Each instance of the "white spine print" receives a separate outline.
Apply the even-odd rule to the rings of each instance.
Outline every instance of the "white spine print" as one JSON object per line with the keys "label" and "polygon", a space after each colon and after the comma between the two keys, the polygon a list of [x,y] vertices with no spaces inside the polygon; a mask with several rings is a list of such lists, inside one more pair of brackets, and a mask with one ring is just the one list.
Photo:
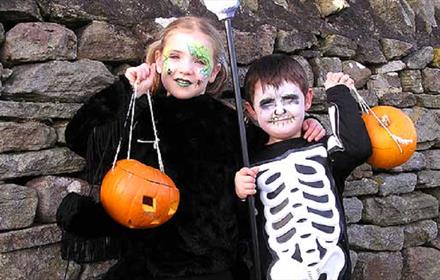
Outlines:
{"label": "white spine print", "polygon": [[337,243],[341,233],[339,212],[336,206],[335,196],[332,191],[330,182],[326,175],[324,166],[312,157],[327,158],[327,149],[323,146],[315,146],[306,150],[293,152],[283,159],[260,165],[260,173],[257,179],[261,200],[264,206],[264,214],[266,219],[265,230],[268,236],[268,245],[275,253],[278,259],[269,267],[268,278],[274,280],[291,280],[318,279],[320,275],[325,273],[328,280],[336,280],[344,266],[345,260],[343,251],[338,247]]}

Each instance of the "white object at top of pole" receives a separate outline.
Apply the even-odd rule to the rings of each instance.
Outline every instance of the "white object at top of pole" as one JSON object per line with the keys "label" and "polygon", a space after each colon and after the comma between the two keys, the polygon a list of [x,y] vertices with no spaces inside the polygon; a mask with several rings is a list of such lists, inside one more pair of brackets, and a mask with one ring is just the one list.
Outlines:
{"label": "white object at top of pole", "polygon": [[240,1],[238,0],[203,0],[204,3],[208,10],[216,14],[217,18],[220,20],[226,19],[234,17],[236,11],[240,5]]}

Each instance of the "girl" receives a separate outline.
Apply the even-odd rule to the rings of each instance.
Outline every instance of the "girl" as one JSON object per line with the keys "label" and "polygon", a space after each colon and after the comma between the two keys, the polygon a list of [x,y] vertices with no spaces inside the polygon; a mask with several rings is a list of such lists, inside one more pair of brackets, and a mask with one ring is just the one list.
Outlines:
{"label": "girl", "polygon": [[[87,170],[95,184],[99,183],[106,171],[110,168],[120,136],[128,134],[123,124],[132,92],[132,84],[136,87],[138,95],[135,112],[135,122],[131,152],[133,158],[153,167],[158,167],[156,152],[151,144],[141,141],[154,139],[146,93],[149,89],[153,94],[153,105],[165,170],[181,191],[179,209],[171,220],[157,228],[145,230],[132,230],[118,225],[107,216],[100,204],[75,194],[68,194],[58,209],[58,223],[65,231],[63,250],[63,257],[82,262],[119,258],[118,263],[108,271],[104,279],[197,279],[204,280],[215,279],[224,280],[233,279],[232,271],[237,255],[238,229],[233,189],[234,174],[241,162],[237,118],[234,111],[204,92],[218,93],[227,79],[227,70],[221,38],[217,30],[204,19],[193,17],[184,17],[178,19],[165,28],[159,39],[148,48],[147,64],[128,70],[126,74],[131,83],[123,77],[113,85],[92,97],[76,114],[66,129],[66,143],[72,150],[87,158]],[[324,130],[312,120],[310,137],[319,137]],[[253,129],[248,131],[250,140],[264,138],[259,130]],[[128,137],[124,137],[122,151],[126,151]],[[127,157],[121,152],[120,158]]]}

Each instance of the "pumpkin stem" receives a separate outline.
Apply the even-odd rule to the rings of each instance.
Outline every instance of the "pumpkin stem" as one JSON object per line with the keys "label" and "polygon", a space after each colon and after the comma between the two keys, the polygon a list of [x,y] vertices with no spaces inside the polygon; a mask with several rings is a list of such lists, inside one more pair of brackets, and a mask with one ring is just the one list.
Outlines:
{"label": "pumpkin stem", "polygon": [[[414,141],[411,139],[405,139],[396,135],[391,133],[391,137],[397,142],[401,144],[402,144],[406,145],[411,143]],[[386,115],[385,115],[381,117],[382,124],[388,127],[390,124],[390,120],[388,116]]]}
{"label": "pumpkin stem", "polygon": [[408,141],[413,141],[411,140],[403,139],[397,136],[391,132],[388,128],[389,124],[390,126],[390,121],[389,116],[385,115],[380,118],[372,111],[370,107],[367,103],[359,93],[355,87],[354,87],[350,89],[354,94],[355,95],[360,106],[362,112],[366,114],[370,114],[371,113],[374,117],[390,136],[395,143],[398,147],[401,154],[403,153],[403,150],[400,144],[408,144]]}
{"label": "pumpkin stem", "polygon": [[401,138],[392,133],[388,128],[388,127],[390,124],[389,116],[385,115],[380,118],[370,109],[370,111],[379,123],[386,131],[387,132],[398,147],[401,154],[403,153],[403,150],[400,144],[404,144],[399,140],[403,138]]}
{"label": "pumpkin stem", "polygon": [[382,124],[386,126],[387,128],[390,124],[390,120],[388,116],[387,115],[383,115],[380,119]]}

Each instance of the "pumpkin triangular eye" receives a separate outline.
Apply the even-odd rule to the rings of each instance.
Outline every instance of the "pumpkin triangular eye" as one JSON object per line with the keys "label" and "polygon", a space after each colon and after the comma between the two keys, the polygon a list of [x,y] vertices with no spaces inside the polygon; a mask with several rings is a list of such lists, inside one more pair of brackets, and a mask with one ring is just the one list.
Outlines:
{"label": "pumpkin triangular eye", "polygon": [[142,207],[145,212],[155,212],[156,210],[156,200],[154,198],[147,196],[143,196],[142,199]]}
{"label": "pumpkin triangular eye", "polygon": [[176,201],[172,203],[169,208],[168,215],[170,216],[174,215],[174,214],[177,210],[179,202],[180,201]]}
{"label": "pumpkin triangular eye", "polygon": [[153,199],[152,197],[144,196],[143,197],[143,201],[142,203],[146,205],[153,206]]}

